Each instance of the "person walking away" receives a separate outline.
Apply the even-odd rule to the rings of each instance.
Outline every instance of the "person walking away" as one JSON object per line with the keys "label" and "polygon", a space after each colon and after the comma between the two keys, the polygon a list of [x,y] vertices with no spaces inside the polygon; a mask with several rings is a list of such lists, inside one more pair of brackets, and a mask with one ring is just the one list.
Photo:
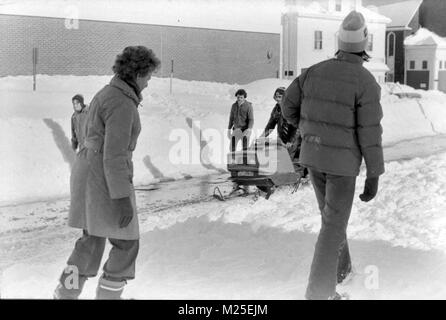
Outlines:
{"label": "person walking away", "polygon": [[135,193],[133,185],[133,173],[132,154],[135,149],[141,128],[138,106],[142,100],[141,91],[146,88],[153,72],[159,67],[160,61],[151,50],[143,46],[128,46],[118,55],[112,68],[115,74],[109,83],[94,96],[89,108],[85,144],[85,148],[78,153],[71,173],[70,184],[71,195],[68,226],[83,229],[83,236],[76,241],[74,249],[67,262],[67,266],[61,275],[54,293],[55,299],[74,299],[78,298],[87,279],[97,275],[105,248],[106,238],[111,243],[112,247],[97,286],[96,299],[120,299],[127,281],[135,278],[135,264],[139,248],[139,226],[136,212]]}
{"label": "person walking away", "polygon": [[359,199],[366,202],[371,200],[377,195],[379,176],[385,172],[383,156],[381,120],[383,116],[380,100],[380,87],[373,76],[362,64],[371,57],[365,52],[368,39],[368,32],[364,17],[360,12],[352,11],[346,17],[339,28],[338,46],[339,50],[335,57],[312,66],[295,79],[286,90],[282,109],[285,119],[300,128],[303,139],[300,160],[301,164],[308,168],[322,217],[321,227],[315,248],[307,289],[305,295],[306,299],[339,299],[340,295],[336,291],[336,284],[342,281],[351,271],[351,262],[346,233],[354,196],[356,180],[363,158],[366,166],[366,178],[364,190]]}

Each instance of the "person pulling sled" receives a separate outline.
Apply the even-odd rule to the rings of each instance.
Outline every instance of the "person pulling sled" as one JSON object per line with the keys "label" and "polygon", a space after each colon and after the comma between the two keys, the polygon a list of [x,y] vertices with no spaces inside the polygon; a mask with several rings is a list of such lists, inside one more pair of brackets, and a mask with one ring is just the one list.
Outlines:
{"label": "person pulling sled", "polygon": [[267,138],[277,126],[277,136],[279,141],[282,142],[287,149],[296,172],[300,174],[302,182],[308,181],[308,171],[306,168],[299,164],[300,151],[302,140],[299,129],[288,122],[283,116],[281,107],[282,99],[285,93],[285,87],[280,87],[275,90],[273,97],[276,103],[271,113],[270,118],[261,137]]}

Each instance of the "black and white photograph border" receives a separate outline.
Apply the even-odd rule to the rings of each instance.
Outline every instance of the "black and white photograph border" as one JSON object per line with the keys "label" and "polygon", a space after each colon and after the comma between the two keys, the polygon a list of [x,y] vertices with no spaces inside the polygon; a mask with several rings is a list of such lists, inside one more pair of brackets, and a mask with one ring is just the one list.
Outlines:
{"label": "black and white photograph border", "polygon": [[[0,0],[0,299],[58,299],[203,300],[235,301],[242,300],[446,300],[446,23],[446,1],[436,0],[73,0]],[[210,311],[181,304],[180,316]],[[252,304],[250,312],[265,313],[264,304]]]}

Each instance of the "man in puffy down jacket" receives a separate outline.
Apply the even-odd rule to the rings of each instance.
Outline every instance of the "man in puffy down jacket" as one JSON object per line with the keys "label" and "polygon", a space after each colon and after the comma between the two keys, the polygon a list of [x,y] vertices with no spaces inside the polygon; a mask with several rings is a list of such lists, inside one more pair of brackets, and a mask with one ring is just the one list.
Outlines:
{"label": "man in puffy down jacket", "polygon": [[336,284],[342,282],[351,271],[351,264],[346,235],[346,231],[354,197],[356,178],[359,174],[361,162],[365,160],[367,175],[364,191],[360,196],[361,201],[370,201],[377,193],[379,176],[384,173],[381,120],[383,115],[380,103],[380,88],[373,75],[361,64],[369,58],[365,50],[368,39],[368,33],[364,18],[360,13],[353,11],[344,19],[339,31],[338,44],[339,50],[335,57],[312,66],[295,79],[286,90],[282,108],[283,115],[287,121],[299,127],[303,139],[301,148],[300,161],[302,165],[308,168],[322,217],[321,228],[316,245],[306,295],[306,299],[339,299],[340,295],[336,291]]}

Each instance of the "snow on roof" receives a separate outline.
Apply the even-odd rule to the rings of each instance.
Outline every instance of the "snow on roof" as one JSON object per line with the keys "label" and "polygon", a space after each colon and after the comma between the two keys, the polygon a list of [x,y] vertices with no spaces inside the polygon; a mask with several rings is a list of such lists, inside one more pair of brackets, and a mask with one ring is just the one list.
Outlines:
{"label": "snow on roof", "polygon": [[443,38],[439,36],[433,32],[428,30],[424,28],[420,28],[416,33],[405,38],[404,43],[404,45],[409,46],[430,46],[445,47],[446,49],[446,38]]}
{"label": "snow on roof", "polygon": [[[318,2],[314,1],[310,4],[305,6],[301,5],[287,6],[287,12],[295,12],[299,14],[304,16],[308,15],[313,16],[311,15],[319,16],[323,15],[327,16],[328,15],[334,18],[341,20],[350,12],[348,11],[330,11]],[[356,10],[362,13],[368,22],[373,22],[388,23],[392,20],[380,14],[360,5]]]}
{"label": "snow on roof", "polygon": [[388,24],[388,28],[409,28],[408,26],[411,21],[414,17],[418,10],[423,0],[411,0],[378,6],[379,13],[385,16],[390,18],[392,21]]}
{"label": "snow on roof", "polygon": [[50,17],[59,18],[77,18],[81,20],[111,21],[115,22],[134,23],[204,28],[228,30],[275,33],[279,34],[281,30],[281,18],[284,2],[276,0],[159,0],[131,0],[127,1],[111,0],[97,0],[93,1],[81,0],[24,0],[18,1],[11,0],[0,2],[0,14]]}

